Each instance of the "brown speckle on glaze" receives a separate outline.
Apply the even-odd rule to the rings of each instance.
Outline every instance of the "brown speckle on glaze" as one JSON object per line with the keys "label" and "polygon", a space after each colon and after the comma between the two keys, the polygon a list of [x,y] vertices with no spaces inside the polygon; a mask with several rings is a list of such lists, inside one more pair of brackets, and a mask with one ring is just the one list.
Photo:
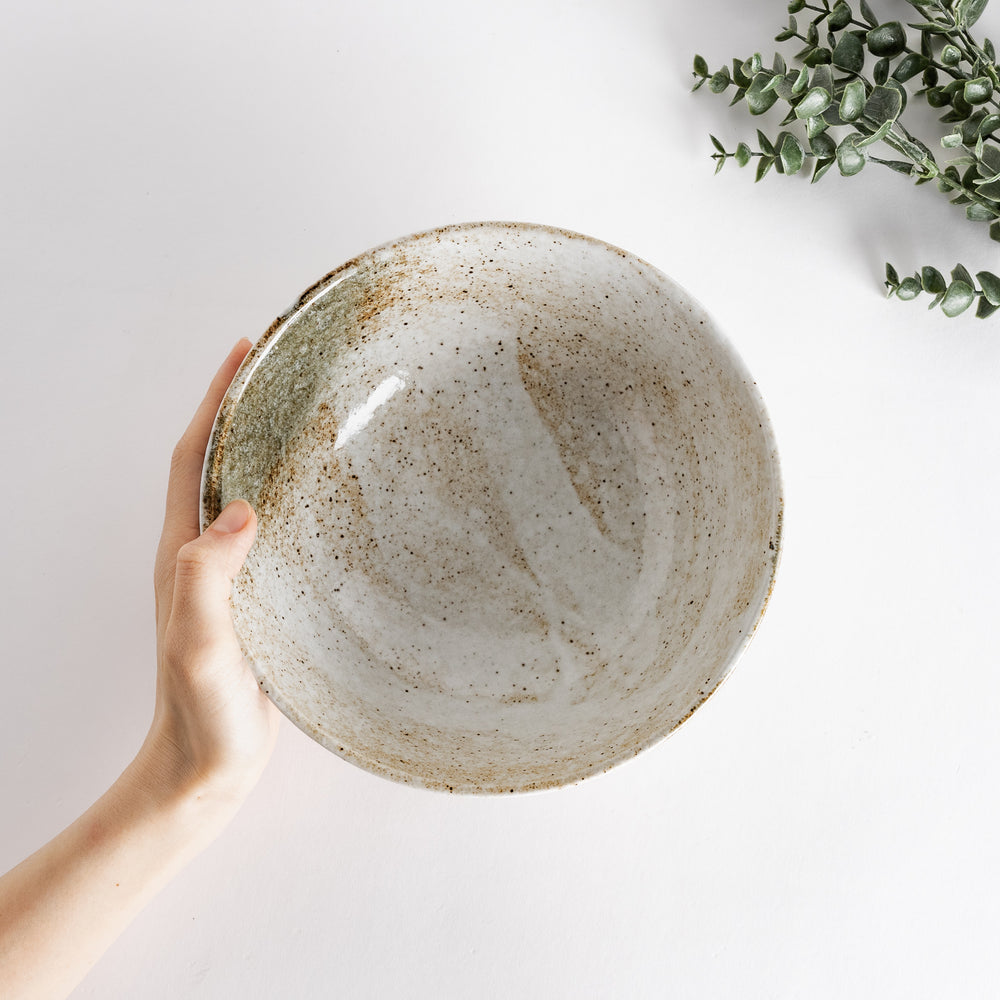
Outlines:
{"label": "brown speckle on glaze", "polygon": [[388,777],[450,791],[511,792],[572,782],[632,756],[674,730],[717,687],[750,637],[766,605],[780,548],[781,495],[776,453],[763,405],[742,363],[697,305],[669,279],[624,251],[576,234],[537,225],[483,223],[423,233],[364,254],[312,286],[253,349],[221,407],[206,462],[203,521],[240,495],[257,508],[260,533],[232,595],[237,632],[264,690],[301,728],[337,754]]}

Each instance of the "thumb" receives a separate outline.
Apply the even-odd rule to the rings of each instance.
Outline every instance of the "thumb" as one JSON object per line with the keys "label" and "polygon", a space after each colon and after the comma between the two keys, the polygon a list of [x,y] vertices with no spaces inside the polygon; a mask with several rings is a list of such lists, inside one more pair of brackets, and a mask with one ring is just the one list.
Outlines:
{"label": "thumb", "polygon": [[199,537],[183,545],[177,553],[171,620],[175,633],[181,633],[188,641],[210,644],[233,632],[229,600],[234,579],[239,572],[256,537],[257,521],[252,507],[245,500],[233,500]]}

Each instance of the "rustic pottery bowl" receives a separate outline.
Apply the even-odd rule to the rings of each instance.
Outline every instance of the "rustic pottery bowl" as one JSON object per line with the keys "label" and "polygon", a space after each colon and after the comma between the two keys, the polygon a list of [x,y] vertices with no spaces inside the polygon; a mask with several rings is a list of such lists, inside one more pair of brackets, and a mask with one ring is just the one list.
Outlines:
{"label": "rustic pottery bowl", "polygon": [[669,735],[719,685],[750,638],[768,600],[778,558],[783,501],[774,438],[761,399],[742,362],[700,306],[668,277],[627,252],[575,233],[537,225],[483,223],[454,226],[405,238],[361,255],[314,284],[272,326],[247,357],[220,407],[205,465],[201,520],[207,525],[232,498],[244,497],[256,507],[260,532],[231,597],[236,631],[262,688],[290,719],[327,749],[377,774],[431,788],[467,792],[511,792],[560,785],[608,768]]}

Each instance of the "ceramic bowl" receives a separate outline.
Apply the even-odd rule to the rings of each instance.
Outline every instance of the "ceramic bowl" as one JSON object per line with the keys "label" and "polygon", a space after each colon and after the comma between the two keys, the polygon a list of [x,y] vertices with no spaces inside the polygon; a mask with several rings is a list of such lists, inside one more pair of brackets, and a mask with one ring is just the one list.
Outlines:
{"label": "ceramic bowl", "polygon": [[260,532],[231,596],[237,635],[264,691],[295,724],[328,749],[374,773],[431,788],[465,792],[512,792],[565,784],[606,769],[657,742],[690,716],[722,681],[754,631],[769,597],[779,553],[782,501],[775,441],[760,396],[744,365],[703,309],[671,279],[626,251],[578,234],[539,225],[478,223],[420,233],[364,253],[312,285],[271,327],[246,358],[219,410],[206,460],[202,504],[203,525],[233,498],[244,497],[256,507]]}

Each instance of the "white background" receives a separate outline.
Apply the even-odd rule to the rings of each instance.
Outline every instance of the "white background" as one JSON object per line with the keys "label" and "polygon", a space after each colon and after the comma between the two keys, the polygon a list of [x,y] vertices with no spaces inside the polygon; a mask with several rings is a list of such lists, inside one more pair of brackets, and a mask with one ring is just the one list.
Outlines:
{"label": "white background", "polygon": [[[571,788],[505,799],[455,798],[396,785],[347,765],[284,722],[274,761],[232,827],[143,912],[75,994],[100,998],[660,998],[995,997],[1000,919],[997,535],[1000,320],[955,319],[881,297],[882,263],[1000,269],[998,247],[933,190],[872,166],[855,179],[754,178],[732,165],[713,178],[709,131],[732,147],[757,124],[706,90],[689,94],[694,51],[716,66],[760,48],[768,59],[785,16],[781,0],[292,1],[6,3],[0,44],[3,349],[0,364],[3,697],[0,701],[0,870],[10,867],[72,820],[111,783],[139,746],[151,716],[154,668],[152,569],[171,450],[219,363],[239,336],[255,337],[310,282],[366,248],[422,228],[475,219],[531,220],[572,228],[630,249],[673,276],[708,306],[755,374],[776,428],[786,484],[786,540],[777,589],[757,637],[726,685],[670,739],[625,765]],[[871,0],[884,17],[914,18],[901,0]],[[976,31],[1000,37],[1000,9],[989,10]]]}

